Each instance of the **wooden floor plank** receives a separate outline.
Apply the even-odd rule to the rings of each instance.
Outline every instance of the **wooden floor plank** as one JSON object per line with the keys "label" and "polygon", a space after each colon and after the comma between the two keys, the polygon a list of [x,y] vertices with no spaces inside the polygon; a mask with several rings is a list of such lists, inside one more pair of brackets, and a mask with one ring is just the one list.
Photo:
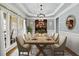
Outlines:
{"label": "wooden floor plank", "polygon": [[17,46],[15,47],[6,53],[6,56],[10,56],[10,54],[11,54],[16,50]]}

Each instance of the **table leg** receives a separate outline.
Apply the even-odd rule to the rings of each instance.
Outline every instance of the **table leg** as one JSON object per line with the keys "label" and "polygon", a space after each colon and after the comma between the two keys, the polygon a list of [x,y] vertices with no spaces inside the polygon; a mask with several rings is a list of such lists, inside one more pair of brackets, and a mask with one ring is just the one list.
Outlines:
{"label": "table leg", "polygon": [[46,56],[47,55],[44,51],[44,49],[47,45],[46,44],[42,46],[39,45],[41,44],[38,44],[36,45],[39,50],[40,51],[36,54],[37,56],[41,54],[39,53],[44,53],[42,54]]}

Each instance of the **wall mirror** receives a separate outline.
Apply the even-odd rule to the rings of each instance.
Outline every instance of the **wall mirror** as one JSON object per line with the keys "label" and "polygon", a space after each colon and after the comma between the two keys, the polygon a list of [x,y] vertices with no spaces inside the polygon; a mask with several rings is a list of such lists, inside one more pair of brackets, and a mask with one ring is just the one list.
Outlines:
{"label": "wall mirror", "polygon": [[67,17],[66,24],[67,28],[69,29],[73,29],[74,28],[76,23],[76,19],[74,15],[70,15]]}

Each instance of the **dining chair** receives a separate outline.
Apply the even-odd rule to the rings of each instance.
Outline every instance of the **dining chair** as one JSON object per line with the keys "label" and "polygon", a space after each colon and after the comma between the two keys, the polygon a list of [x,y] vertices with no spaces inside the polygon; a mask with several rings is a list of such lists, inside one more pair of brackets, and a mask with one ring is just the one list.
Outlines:
{"label": "dining chair", "polygon": [[51,45],[50,50],[51,48],[51,53],[52,55],[54,45],[57,44],[59,44],[59,33],[52,33],[51,39],[52,38],[55,42],[55,44]]}
{"label": "dining chair", "polygon": [[[47,37],[48,40],[50,37],[53,39],[55,33],[50,34],[50,35],[46,33],[42,33],[43,38],[44,37]],[[51,48],[51,45],[46,45],[45,50],[46,48],[46,50]]]}
{"label": "dining chair", "polygon": [[53,37],[54,37],[53,40],[55,40],[56,44],[59,44],[59,33],[55,33]]}
{"label": "dining chair", "polygon": [[42,36],[45,37],[43,36],[48,37],[48,34],[46,33],[42,33],[41,36]]}
{"label": "dining chair", "polygon": [[50,37],[53,39],[54,39],[55,33],[52,33]]}
{"label": "dining chair", "polygon": [[26,33],[24,33],[23,37],[24,35],[24,41],[29,40],[28,34]]}
{"label": "dining chair", "polygon": [[28,31],[27,35],[30,40],[32,38],[32,34],[29,32]]}
{"label": "dining chair", "polygon": [[55,44],[59,44],[59,34],[57,33],[52,33],[51,39],[52,38],[55,42]]}
{"label": "dining chair", "polygon": [[19,53],[19,57],[20,55],[24,55],[26,54],[22,54],[20,53],[27,52],[27,56],[29,56],[29,53],[31,49],[31,45],[27,44],[25,44],[22,36],[17,36],[16,39],[18,49]]}
{"label": "dining chair", "polygon": [[58,36],[59,38],[59,33],[55,33],[54,36],[54,40],[57,40]]}
{"label": "dining chair", "polygon": [[36,38],[37,37],[39,36],[39,33],[36,33],[34,34]]}
{"label": "dining chair", "polygon": [[65,38],[61,38],[59,41],[59,44],[55,44],[54,47],[54,55],[64,55],[64,51],[66,46],[67,37],[63,37]]}

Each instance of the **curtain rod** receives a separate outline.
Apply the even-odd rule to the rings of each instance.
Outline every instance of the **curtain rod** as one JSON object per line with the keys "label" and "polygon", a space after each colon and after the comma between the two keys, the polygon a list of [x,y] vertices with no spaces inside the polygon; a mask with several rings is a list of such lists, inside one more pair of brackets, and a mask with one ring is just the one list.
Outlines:
{"label": "curtain rod", "polygon": [[19,16],[23,18],[21,15],[19,15],[15,12],[9,9],[1,4],[0,5],[0,6],[10,11]]}

